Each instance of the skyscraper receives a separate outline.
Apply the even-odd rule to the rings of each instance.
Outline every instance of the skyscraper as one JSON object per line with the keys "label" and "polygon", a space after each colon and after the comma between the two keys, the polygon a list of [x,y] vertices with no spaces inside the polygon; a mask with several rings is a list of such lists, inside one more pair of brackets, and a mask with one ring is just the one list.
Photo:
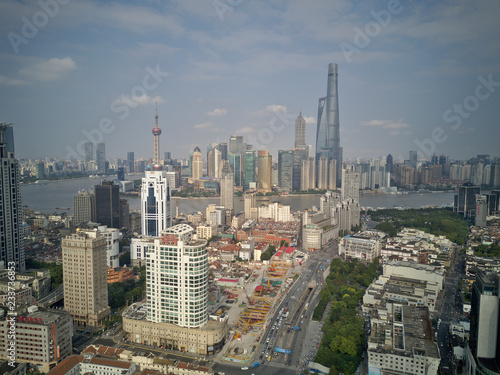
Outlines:
{"label": "skyscraper", "polygon": [[243,137],[241,136],[231,135],[229,142],[229,148],[227,157],[230,162],[233,169],[235,182],[235,186],[243,186],[244,162],[244,158],[245,146],[243,142]]}
{"label": "skyscraper", "polygon": [[410,166],[415,169],[417,166],[417,151],[409,151],[409,158]]}
{"label": "skyscraper", "polygon": [[221,143],[220,142],[217,146],[217,149],[221,152],[221,156],[222,160],[228,160],[228,144],[225,142]]}
{"label": "skyscraper", "polygon": [[145,172],[145,176],[142,180],[141,193],[141,229],[142,235],[149,236],[158,236],[160,232],[171,226],[172,222],[171,203],[171,188],[168,177],[160,164],[159,153],[159,137],[162,131],[158,126],[158,115],[156,106],[155,125],[152,131],[154,138],[154,156],[153,165]]}
{"label": "skyscraper", "polygon": [[234,205],[234,175],[230,163],[226,160],[222,169],[220,184],[220,205],[225,207],[227,211],[228,209],[232,210]]}
{"label": "skyscraper", "polygon": [[45,177],[45,166],[43,162],[40,162],[36,164],[36,179],[44,179]]}
{"label": "skyscraper", "polygon": [[87,162],[94,160],[94,147],[93,143],[89,142],[85,142],[84,145],[84,161]]}
{"label": "skyscraper", "polygon": [[231,135],[230,137],[229,144],[229,148],[228,152],[234,154],[240,154],[244,151],[243,136]]}
{"label": "skyscraper", "polygon": [[316,141],[316,163],[319,163],[320,157],[324,156],[329,160],[336,159],[337,174],[337,180],[341,175],[343,151],[340,145],[339,111],[338,104],[338,89],[337,85],[338,73],[338,66],[334,63],[330,63],[328,69],[327,96],[319,99]]}
{"label": "skyscraper", "polygon": [[359,195],[360,177],[359,173],[355,172],[352,168],[342,168],[342,174],[341,197],[342,201],[348,198],[352,198],[354,201],[359,202]]}
{"label": "skyscraper", "polygon": [[393,158],[391,154],[389,154],[386,159],[386,163],[388,171],[390,174],[394,174],[394,163]]}
{"label": "skyscraper", "polygon": [[22,220],[22,206],[19,183],[19,164],[14,155],[14,141],[13,130],[10,124],[4,123],[0,123],[0,261],[3,261],[5,268],[10,267],[14,264],[16,268],[19,272],[25,272],[25,258],[24,237],[21,230]]}
{"label": "skyscraper", "polygon": [[245,191],[249,189],[250,188],[250,184],[256,182],[255,175],[255,165],[256,159],[255,154],[255,150],[246,150],[245,152],[244,165],[244,189]]}
{"label": "skyscraper", "polygon": [[97,167],[100,172],[107,172],[106,167],[105,160],[106,162],[105,153],[105,143],[97,143],[96,152],[96,161]]}
{"label": "skyscraper", "polygon": [[242,158],[242,154],[240,153],[233,153],[229,152],[228,155],[228,161],[229,161],[234,172],[235,184],[237,186],[242,186],[243,180]]}
{"label": "skyscraper", "polygon": [[244,210],[245,218],[246,220],[253,219],[257,219],[256,197],[254,192],[250,193],[246,193],[244,196]]}
{"label": "skyscraper", "polygon": [[318,176],[317,188],[321,190],[326,190],[328,187],[328,161],[326,157],[322,156],[319,161],[317,170]]}
{"label": "skyscraper", "polygon": [[478,195],[480,194],[476,195],[476,204],[475,221],[475,225],[478,226],[484,226],[488,225],[486,220],[488,212],[487,197],[486,195]]}
{"label": "skyscraper", "polygon": [[295,122],[295,143],[294,148],[298,149],[299,148],[301,149],[306,148],[305,133],[306,123],[304,118],[303,117],[301,111],[298,117]]}
{"label": "skyscraper", "polygon": [[292,191],[293,162],[293,150],[278,150],[278,185],[280,189],[287,191]]}
{"label": "skyscraper", "polygon": [[209,151],[208,153],[207,168],[207,173],[208,177],[215,178],[220,178],[223,164],[222,161],[221,153],[216,147],[212,147]]}
{"label": "skyscraper", "polygon": [[303,160],[308,159],[308,150],[305,148],[297,148],[293,150],[293,161],[292,184],[292,191],[301,191],[301,182],[302,164]]}
{"label": "skyscraper", "polygon": [[62,242],[64,300],[64,309],[71,314],[75,323],[81,327],[95,326],[100,327],[110,314],[108,303],[107,270],[107,239],[97,230],[92,231],[80,231],[70,236],[65,237]]}
{"label": "skyscraper", "polygon": [[271,156],[267,150],[258,150],[258,180],[257,189],[261,192],[267,192],[271,191]]}
{"label": "skyscraper", "polygon": [[148,320],[155,323],[163,322],[191,328],[203,326],[208,320],[208,255],[206,247],[207,240],[193,239],[194,229],[187,224],[179,224],[163,231],[160,238],[155,238],[147,253],[147,277],[146,281],[147,287]]}
{"label": "skyscraper", "polygon": [[89,221],[96,222],[96,199],[95,194],[85,191],[79,191],[77,195],[75,195],[73,201],[74,205],[74,209],[73,224],[76,225]]}
{"label": "skyscraper", "polygon": [[315,175],[316,177],[315,169],[316,171],[315,164],[315,159],[311,157],[302,160],[301,173],[301,178],[300,191],[306,191],[315,188]]}
{"label": "skyscraper", "polygon": [[192,167],[192,176],[195,180],[199,179],[204,176],[203,175],[203,161],[201,151],[198,146],[193,150]]}
{"label": "skyscraper", "polygon": [[480,186],[476,186],[469,183],[466,183],[459,187],[458,194],[455,195],[454,211],[462,215],[466,218],[474,217],[476,210],[476,195],[481,194],[481,190]]}
{"label": "skyscraper", "polygon": [[128,172],[130,173],[134,173],[135,169],[135,161],[134,152],[128,152],[127,155],[127,162]]}
{"label": "skyscraper", "polygon": [[493,272],[486,273],[479,270],[476,274],[476,280],[473,284],[471,296],[470,327],[470,331],[466,358],[465,371],[466,374],[498,374],[500,362],[500,341],[498,336],[499,320],[499,279],[497,274]]}
{"label": "skyscraper", "polygon": [[102,225],[105,225],[109,228],[120,228],[120,207],[119,186],[112,181],[107,181],[103,180],[100,185],[95,185],[96,221]]}
{"label": "skyscraper", "polygon": [[330,160],[328,163],[328,189],[331,190],[336,190],[337,186],[337,179],[336,170],[337,172],[336,164],[336,160]]}

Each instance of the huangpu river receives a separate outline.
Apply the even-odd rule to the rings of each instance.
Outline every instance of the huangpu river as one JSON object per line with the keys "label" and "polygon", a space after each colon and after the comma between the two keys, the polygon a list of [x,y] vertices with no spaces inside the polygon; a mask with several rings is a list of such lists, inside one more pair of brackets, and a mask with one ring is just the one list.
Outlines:
{"label": "huangpu river", "polygon": [[[85,178],[79,179],[49,181],[46,185],[36,184],[21,185],[21,194],[23,205],[43,213],[66,212],[70,215],[73,211],[73,197],[81,190],[93,190],[94,185],[100,184],[101,178]],[[360,203],[361,207],[382,208],[392,208],[396,207],[409,208],[418,208],[428,206],[449,206],[453,204],[454,192],[427,192],[423,193],[395,194],[360,194]],[[313,206],[319,207],[319,195],[291,195],[279,197],[257,197],[257,206],[274,201],[290,204],[292,211],[304,210]],[[204,212],[206,206],[211,203],[219,204],[219,198],[172,198],[172,212],[178,211],[185,214],[200,211]],[[140,210],[140,199],[127,197],[131,211]],[[235,197],[235,212],[243,212],[243,197]],[[136,174],[127,176],[128,180],[140,179],[144,174]]]}

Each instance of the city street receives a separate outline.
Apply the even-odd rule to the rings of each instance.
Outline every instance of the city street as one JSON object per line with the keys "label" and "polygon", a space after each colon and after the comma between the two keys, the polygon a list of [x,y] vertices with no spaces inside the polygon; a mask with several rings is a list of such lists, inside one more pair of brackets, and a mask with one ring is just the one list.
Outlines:
{"label": "city street", "polygon": [[435,315],[438,320],[438,330],[437,343],[439,347],[441,358],[441,368],[443,373],[452,374],[456,374],[456,361],[453,355],[452,337],[450,331],[450,324],[458,318],[462,311],[462,307],[456,302],[461,300],[460,292],[458,290],[458,283],[463,275],[456,271],[461,271],[457,264],[457,258],[461,263],[461,256],[458,249],[450,266],[447,277],[445,279],[445,285],[443,298],[441,303],[438,307],[438,313]]}

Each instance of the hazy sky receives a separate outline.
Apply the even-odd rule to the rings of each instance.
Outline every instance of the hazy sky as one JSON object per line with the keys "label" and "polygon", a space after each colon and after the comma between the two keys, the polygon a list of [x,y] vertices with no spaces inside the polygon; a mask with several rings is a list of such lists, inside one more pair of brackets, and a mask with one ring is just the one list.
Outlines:
{"label": "hazy sky", "polygon": [[308,123],[305,140],[314,147],[318,99],[326,94],[327,70],[330,61],[339,64],[339,95],[341,138],[345,158],[374,157],[391,153],[396,157],[407,158],[409,149],[419,149],[419,158],[429,157],[432,152],[449,154],[451,158],[468,158],[479,153],[500,156],[500,51],[499,2],[489,0],[401,1],[239,0],[117,1],[61,0],[21,1],[1,0],[0,5],[0,122],[14,122],[17,158],[29,158],[78,156],[80,144],[88,137],[106,142],[106,156],[125,158],[127,151],[135,151],[136,158],[153,156],[154,97],[158,96],[159,125],[162,129],[161,153],[171,150],[173,157],[187,157],[189,149],[197,145],[204,151],[209,142],[227,141],[231,134],[243,135],[246,141],[260,147],[267,147],[275,157],[278,150],[293,147],[294,121],[301,110]]}

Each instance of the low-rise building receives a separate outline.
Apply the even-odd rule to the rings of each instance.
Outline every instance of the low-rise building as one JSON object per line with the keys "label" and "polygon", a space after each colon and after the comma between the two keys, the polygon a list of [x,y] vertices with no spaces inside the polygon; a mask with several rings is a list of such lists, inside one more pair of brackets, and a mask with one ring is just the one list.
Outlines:
{"label": "low-rise building", "polygon": [[[47,310],[45,311],[35,311],[30,313],[19,315],[15,323],[16,343],[16,361],[40,365],[43,371],[47,371],[65,358],[72,354],[73,321],[69,313],[60,311]],[[5,343],[10,341],[8,337],[9,333],[10,324],[8,320],[4,319],[0,322],[0,342]],[[0,354],[2,358],[8,358],[7,345],[0,347]]]}
{"label": "low-rise building", "polygon": [[339,245],[339,255],[344,255],[348,258],[359,259],[368,262],[372,262],[375,258],[379,257],[383,238],[386,237],[385,233],[377,231],[364,231],[351,236],[349,235],[344,237]]}
{"label": "low-rise building", "polygon": [[133,268],[129,267],[124,267],[126,268],[117,267],[119,268],[108,268],[107,275],[108,284],[112,284],[114,283],[121,282],[120,283],[125,281],[134,279],[134,277]]}
{"label": "low-rise building", "polygon": [[135,343],[167,348],[172,350],[183,351],[204,355],[212,355],[221,350],[225,344],[228,330],[227,321],[222,322],[211,320],[199,328],[182,327],[174,324],[159,322],[146,321],[147,310],[139,304],[133,304],[123,314],[123,329],[127,334],[127,339]]}
{"label": "low-rise building", "polygon": [[372,311],[371,330],[368,340],[368,365],[370,373],[384,374],[389,373],[394,374],[437,375],[440,362],[440,356],[438,346],[433,340],[433,336],[429,314],[427,307],[421,307],[407,306],[395,303],[388,303]]}
{"label": "low-rise building", "polygon": [[64,360],[64,361],[50,371],[47,375],[76,375],[85,374],[120,375],[132,375],[136,370],[136,365],[133,363],[108,359],[98,358],[85,358],[84,356],[72,355]]}
{"label": "low-rise building", "polygon": [[210,239],[213,235],[214,233],[213,228],[211,225],[205,224],[201,224],[197,226],[196,231],[198,238],[203,239]]}

